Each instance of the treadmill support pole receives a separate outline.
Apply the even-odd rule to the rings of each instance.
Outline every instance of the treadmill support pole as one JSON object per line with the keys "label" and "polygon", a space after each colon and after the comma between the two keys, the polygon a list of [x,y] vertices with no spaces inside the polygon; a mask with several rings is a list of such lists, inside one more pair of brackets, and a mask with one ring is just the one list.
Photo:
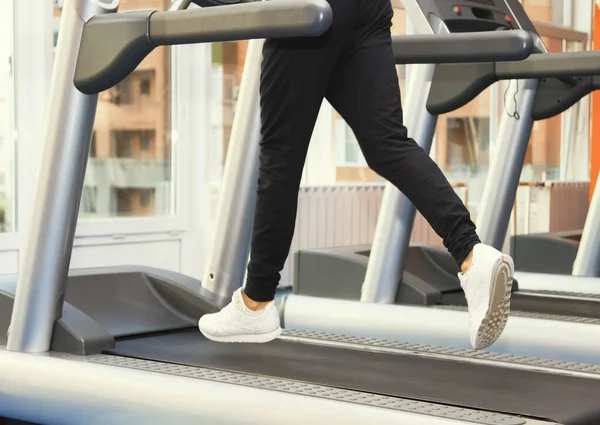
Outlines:
{"label": "treadmill support pole", "polygon": [[[415,208],[405,195],[394,186],[389,181],[386,185],[381,206],[361,294],[361,301],[390,304],[394,303],[398,289],[398,284],[402,276],[416,212]],[[435,65],[428,64],[424,65],[412,65],[406,103],[411,106],[405,110],[406,116],[406,125],[410,135],[426,152],[430,152],[438,116],[429,113],[426,106],[431,83],[435,69]]]}
{"label": "treadmill support pole", "polygon": [[[490,158],[493,158],[485,182],[484,189],[480,203],[481,207],[477,219],[477,231],[482,242],[499,250],[503,248],[517,191],[521,173],[533,126],[532,110],[540,80],[534,79],[523,80],[513,81],[512,84],[518,84],[518,92],[516,98],[516,105],[511,101],[503,105],[504,110],[498,133],[495,151],[490,153]],[[518,120],[513,114],[516,109],[518,113]]]}
{"label": "treadmill support pole", "polygon": [[223,183],[220,195],[215,226],[216,231],[202,281],[202,286],[208,290],[223,297],[231,297],[234,291],[242,285],[250,248],[249,244],[253,222],[259,167],[259,144],[261,136],[260,125],[260,101],[259,90],[261,70],[263,38],[249,41],[236,110],[236,116],[233,126],[223,174]]}
{"label": "treadmill support pole", "polygon": [[600,277],[600,185],[600,174],[592,198],[582,234],[580,243],[574,263],[572,274],[575,276]]}
{"label": "treadmill support pole", "polygon": [[19,281],[16,292],[7,346],[9,351],[34,352],[44,352],[49,351],[54,322],[61,314],[64,295],[78,215],[97,104],[98,95],[84,95],[74,87],[73,81],[80,43],[85,22],[95,15],[116,12],[119,4],[118,0],[66,0],[63,7],[58,41],[45,125],[45,140],[41,160],[36,193],[28,236],[19,269]]}

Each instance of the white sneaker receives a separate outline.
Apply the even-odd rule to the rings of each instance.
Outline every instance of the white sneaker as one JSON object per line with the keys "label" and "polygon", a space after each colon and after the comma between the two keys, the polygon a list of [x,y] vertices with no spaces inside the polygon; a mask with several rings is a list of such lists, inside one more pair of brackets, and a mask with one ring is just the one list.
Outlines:
{"label": "white sneaker", "polygon": [[470,341],[474,349],[483,349],[489,347],[499,338],[507,323],[510,311],[510,302],[514,270],[514,264],[512,258],[489,246],[479,243],[473,248],[473,258],[471,266],[465,274],[459,273],[458,275],[467,300],[470,325]]}
{"label": "white sneaker", "polygon": [[266,343],[278,337],[281,333],[280,320],[278,312],[273,302],[269,303],[266,308],[260,311],[254,311],[247,308],[242,298],[241,289],[238,289],[233,295],[231,303],[224,307],[220,312],[212,314],[206,314],[200,318],[198,325],[200,330],[205,337],[211,340],[219,342],[258,343]]}

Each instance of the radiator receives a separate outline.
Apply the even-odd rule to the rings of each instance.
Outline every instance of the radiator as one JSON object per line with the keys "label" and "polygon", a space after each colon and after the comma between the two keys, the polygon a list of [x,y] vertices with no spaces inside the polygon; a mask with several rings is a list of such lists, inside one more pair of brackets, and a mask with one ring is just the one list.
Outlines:
{"label": "radiator", "polygon": [[[367,184],[320,186],[304,187],[300,189],[295,233],[289,255],[281,275],[281,286],[289,286],[292,282],[292,269],[293,253],[300,249],[320,248],[364,244],[372,243],[383,193],[384,183]],[[511,220],[510,234],[556,231],[578,229],[583,227],[589,203],[589,182],[546,182],[544,183],[522,183],[519,188]],[[443,246],[441,240],[421,215],[417,212],[410,242],[438,246]],[[466,202],[469,188],[463,184],[455,184],[458,193]]]}
{"label": "radiator", "polygon": [[[295,232],[289,255],[281,275],[280,287],[292,285],[293,253],[300,249],[321,248],[365,244],[371,243],[373,239],[385,185],[381,183],[372,184],[340,185],[303,187],[300,189]],[[435,233],[424,218],[417,212],[411,242],[442,246],[441,240]]]}

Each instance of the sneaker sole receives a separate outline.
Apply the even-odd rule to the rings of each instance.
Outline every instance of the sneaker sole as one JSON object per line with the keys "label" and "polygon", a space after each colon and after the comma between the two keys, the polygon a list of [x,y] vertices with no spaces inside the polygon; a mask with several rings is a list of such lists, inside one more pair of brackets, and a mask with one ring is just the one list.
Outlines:
{"label": "sneaker sole", "polygon": [[510,311],[510,303],[511,299],[514,269],[514,264],[511,256],[503,255],[501,260],[496,265],[494,269],[490,300],[487,311],[479,327],[476,338],[475,349],[483,349],[492,345],[500,337],[506,326]]}
{"label": "sneaker sole", "polygon": [[280,327],[274,331],[267,333],[263,334],[259,334],[223,336],[214,336],[207,333],[201,331],[204,336],[211,341],[229,343],[266,343],[271,341],[275,339],[281,335],[282,331],[281,327]]}

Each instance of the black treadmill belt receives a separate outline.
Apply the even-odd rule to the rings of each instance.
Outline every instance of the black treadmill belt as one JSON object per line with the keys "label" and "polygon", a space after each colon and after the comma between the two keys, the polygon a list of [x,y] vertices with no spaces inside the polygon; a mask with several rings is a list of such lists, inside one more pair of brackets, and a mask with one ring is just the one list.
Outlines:
{"label": "black treadmill belt", "polygon": [[278,340],[265,344],[235,344],[215,343],[205,339],[197,330],[121,341],[109,353],[122,356],[287,379],[339,388],[432,402],[549,420],[565,425],[598,425],[600,421],[600,404],[596,401],[600,390],[600,380],[580,378],[533,371],[504,368],[458,361],[422,357],[415,355],[386,354]]}

